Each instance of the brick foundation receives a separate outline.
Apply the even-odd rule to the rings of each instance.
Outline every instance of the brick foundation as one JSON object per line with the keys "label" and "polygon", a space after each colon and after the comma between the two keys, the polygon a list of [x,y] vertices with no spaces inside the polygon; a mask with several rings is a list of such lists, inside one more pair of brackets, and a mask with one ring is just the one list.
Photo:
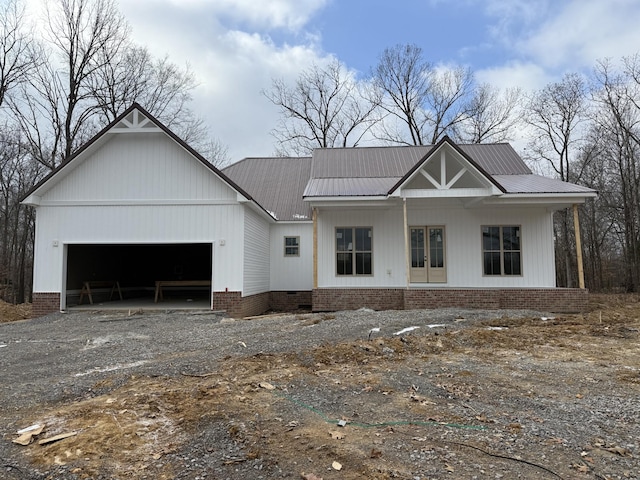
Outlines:
{"label": "brick foundation", "polygon": [[61,296],[59,292],[33,292],[32,309],[32,317],[35,318],[43,316],[51,313],[60,311],[60,306]]}
{"label": "brick foundation", "polygon": [[270,308],[269,300],[270,296],[269,292],[254,295],[246,297],[242,297],[241,292],[213,292],[213,310],[225,310],[229,316],[236,318],[262,314]]}
{"label": "brick foundation", "polygon": [[[261,314],[270,309],[278,311],[292,311],[312,305],[313,311],[355,310],[363,307],[379,310],[425,309],[454,307],[476,309],[529,309],[549,312],[570,313],[583,311],[588,302],[588,291],[584,289],[554,288],[468,289],[379,289],[371,288],[355,289],[337,288],[290,292],[280,291],[263,293],[242,298],[241,292],[213,292],[213,310],[225,310],[231,316],[237,318]],[[60,292],[33,292],[32,317],[39,317],[60,310]]]}
{"label": "brick foundation", "polygon": [[324,311],[349,310],[365,307],[376,310],[391,309],[423,309],[456,307],[474,309],[529,309],[549,312],[570,313],[583,311],[587,304],[588,291],[584,289],[548,288],[468,289],[317,289],[313,291],[313,311]]}
{"label": "brick foundation", "polygon": [[312,293],[313,301],[313,311],[324,311],[355,310],[364,307],[376,310],[400,310],[404,308],[403,289],[371,289],[365,288],[357,289],[337,288],[335,289],[314,289]]}
{"label": "brick foundation", "polygon": [[312,291],[272,291],[270,294],[270,299],[269,301],[271,309],[276,311],[289,312],[304,309],[310,309],[312,304]]}

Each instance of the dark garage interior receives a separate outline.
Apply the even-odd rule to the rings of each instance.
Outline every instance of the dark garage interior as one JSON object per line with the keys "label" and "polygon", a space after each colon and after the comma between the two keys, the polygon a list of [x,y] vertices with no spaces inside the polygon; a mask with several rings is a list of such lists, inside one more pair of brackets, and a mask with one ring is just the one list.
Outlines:
{"label": "dark garage interior", "polygon": [[[112,290],[101,283],[106,282],[118,282],[124,299],[141,298],[154,298],[156,281],[210,281],[212,277],[212,244],[199,243],[195,244],[168,244],[68,245],[67,256],[66,300],[68,305],[78,305],[83,282],[92,282],[100,288],[91,289],[94,303],[108,301]],[[171,286],[163,288],[163,299],[180,298],[198,300],[209,299],[211,288],[207,286]],[[116,293],[112,300],[120,300]],[[88,299],[84,298],[82,303],[89,304]]]}

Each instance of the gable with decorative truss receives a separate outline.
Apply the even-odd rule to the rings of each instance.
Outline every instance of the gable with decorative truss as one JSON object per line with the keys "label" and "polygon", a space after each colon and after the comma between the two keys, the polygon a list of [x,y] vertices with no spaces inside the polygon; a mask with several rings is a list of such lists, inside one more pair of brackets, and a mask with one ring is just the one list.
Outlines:
{"label": "gable with decorative truss", "polygon": [[125,116],[110,129],[110,133],[129,133],[152,132],[158,132],[162,131],[155,123],[142,112],[136,108],[131,111],[130,113]]}
{"label": "gable with decorative truss", "polygon": [[498,195],[502,193],[491,181],[487,176],[461,154],[445,142],[422,162],[422,164],[402,184],[396,191],[394,195],[409,198],[441,198],[445,197],[454,198],[484,197]]}

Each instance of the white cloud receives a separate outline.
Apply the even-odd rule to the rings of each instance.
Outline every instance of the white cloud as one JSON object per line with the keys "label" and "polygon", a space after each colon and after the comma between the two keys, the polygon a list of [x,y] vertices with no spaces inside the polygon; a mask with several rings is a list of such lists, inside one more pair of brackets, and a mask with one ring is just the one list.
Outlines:
{"label": "white cloud", "polygon": [[536,31],[521,40],[518,46],[536,62],[549,68],[556,68],[574,69],[594,66],[596,60],[608,57],[617,58],[637,52],[640,47],[640,10],[637,0],[609,0],[605,2],[598,0],[570,0],[558,14],[542,23]]}
{"label": "white cloud", "polygon": [[[250,27],[260,29],[278,29],[282,28],[294,31],[298,30],[304,26],[312,15],[326,4],[328,0],[257,0],[169,0],[173,5],[180,8],[195,11],[208,11],[217,16],[224,15],[238,22],[246,23]],[[146,3],[161,3],[160,0],[146,0]]]}
{"label": "white cloud", "polygon": [[529,62],[520,62],[514,61],[503,65],[484,69],[475,72],[476,79],[481,83],[488,83],[496,86],[502,89],[507,88],[520,88],[524,91],[531,91],[539,89],[543,87],[554,78],[540,66]]}
{"label": "white cloud", "polygon": [[310,46],[285,46],[280,49],[259,35],[233,31],[222,36],[216,47],[206,53],[196,67],[200,85],[195,94],[197,111],[204,115],[210,126],[213,134],[228,145],[231,158],[235,161],[247,156],[268,156],[274,152],[273,139],[269,133],[278,120],[278,113],[275,107],[262,95],[261,90],[270,88],[272,78],[283,78],[292,80],[314,60],[322,61],[317,52]]}
{"label": "white cloud", "polygon": [[194,92],[193,110],[205,119],[213,135],[228,147],[231,160],[236,161],[247,156],[267,156],[274,153],[274,144],[270,131],[277,122],[278,112],[262,94],[261,90],[270,88],[272,78],[295,79],[301,71],[313,62],[322,63],[325,58],[317,47],[317,38],[305,35],[301,40],[296,37],[296,43],[277,45],[266,31],[248,27],[247,31],[231,28],[225,18],[232,15],[237,22],[262,23],[266,30],[273,28],[293,29],[302,26],[314,10],[323,4],[324,0],[301,2],[294,0],[280,0],[273,2],[234,1],[224,0],[213,2],[202,0],[144,0],[124,7],[123,12],[132,25],[134,40],[147,46],[156,57],[168,54],[171,61],[178,64],[188,63],[196,75],[198,86]]}

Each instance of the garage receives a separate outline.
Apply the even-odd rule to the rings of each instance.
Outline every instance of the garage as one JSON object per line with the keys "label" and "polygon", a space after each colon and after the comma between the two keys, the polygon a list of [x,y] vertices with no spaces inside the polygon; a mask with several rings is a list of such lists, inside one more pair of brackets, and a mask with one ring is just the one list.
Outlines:
{"label": "garage", "polygon": [[37,224],[34,242],[33,313],[37,316],[66,309],[119,310],[130,312],[151,309],[211,309],[228,311],[230,315],[244,316],[261,313],[269,308],[270,265],[269,228],[275,218],[244,191],[141,107],[134,104],[60,165],[25,195],[23,204],[35,207]]}
{"label": "garage", "polygon": [[88,305],[98,303],[121,304],[147,306],[154,304],[162,308],[174,307],[178,305],[191,306],[196,305],[210,306],[211,296],[212,262],[212,243],[185,243],[181,244],[67,244],[66,258],[65,297],[67,306]]}

